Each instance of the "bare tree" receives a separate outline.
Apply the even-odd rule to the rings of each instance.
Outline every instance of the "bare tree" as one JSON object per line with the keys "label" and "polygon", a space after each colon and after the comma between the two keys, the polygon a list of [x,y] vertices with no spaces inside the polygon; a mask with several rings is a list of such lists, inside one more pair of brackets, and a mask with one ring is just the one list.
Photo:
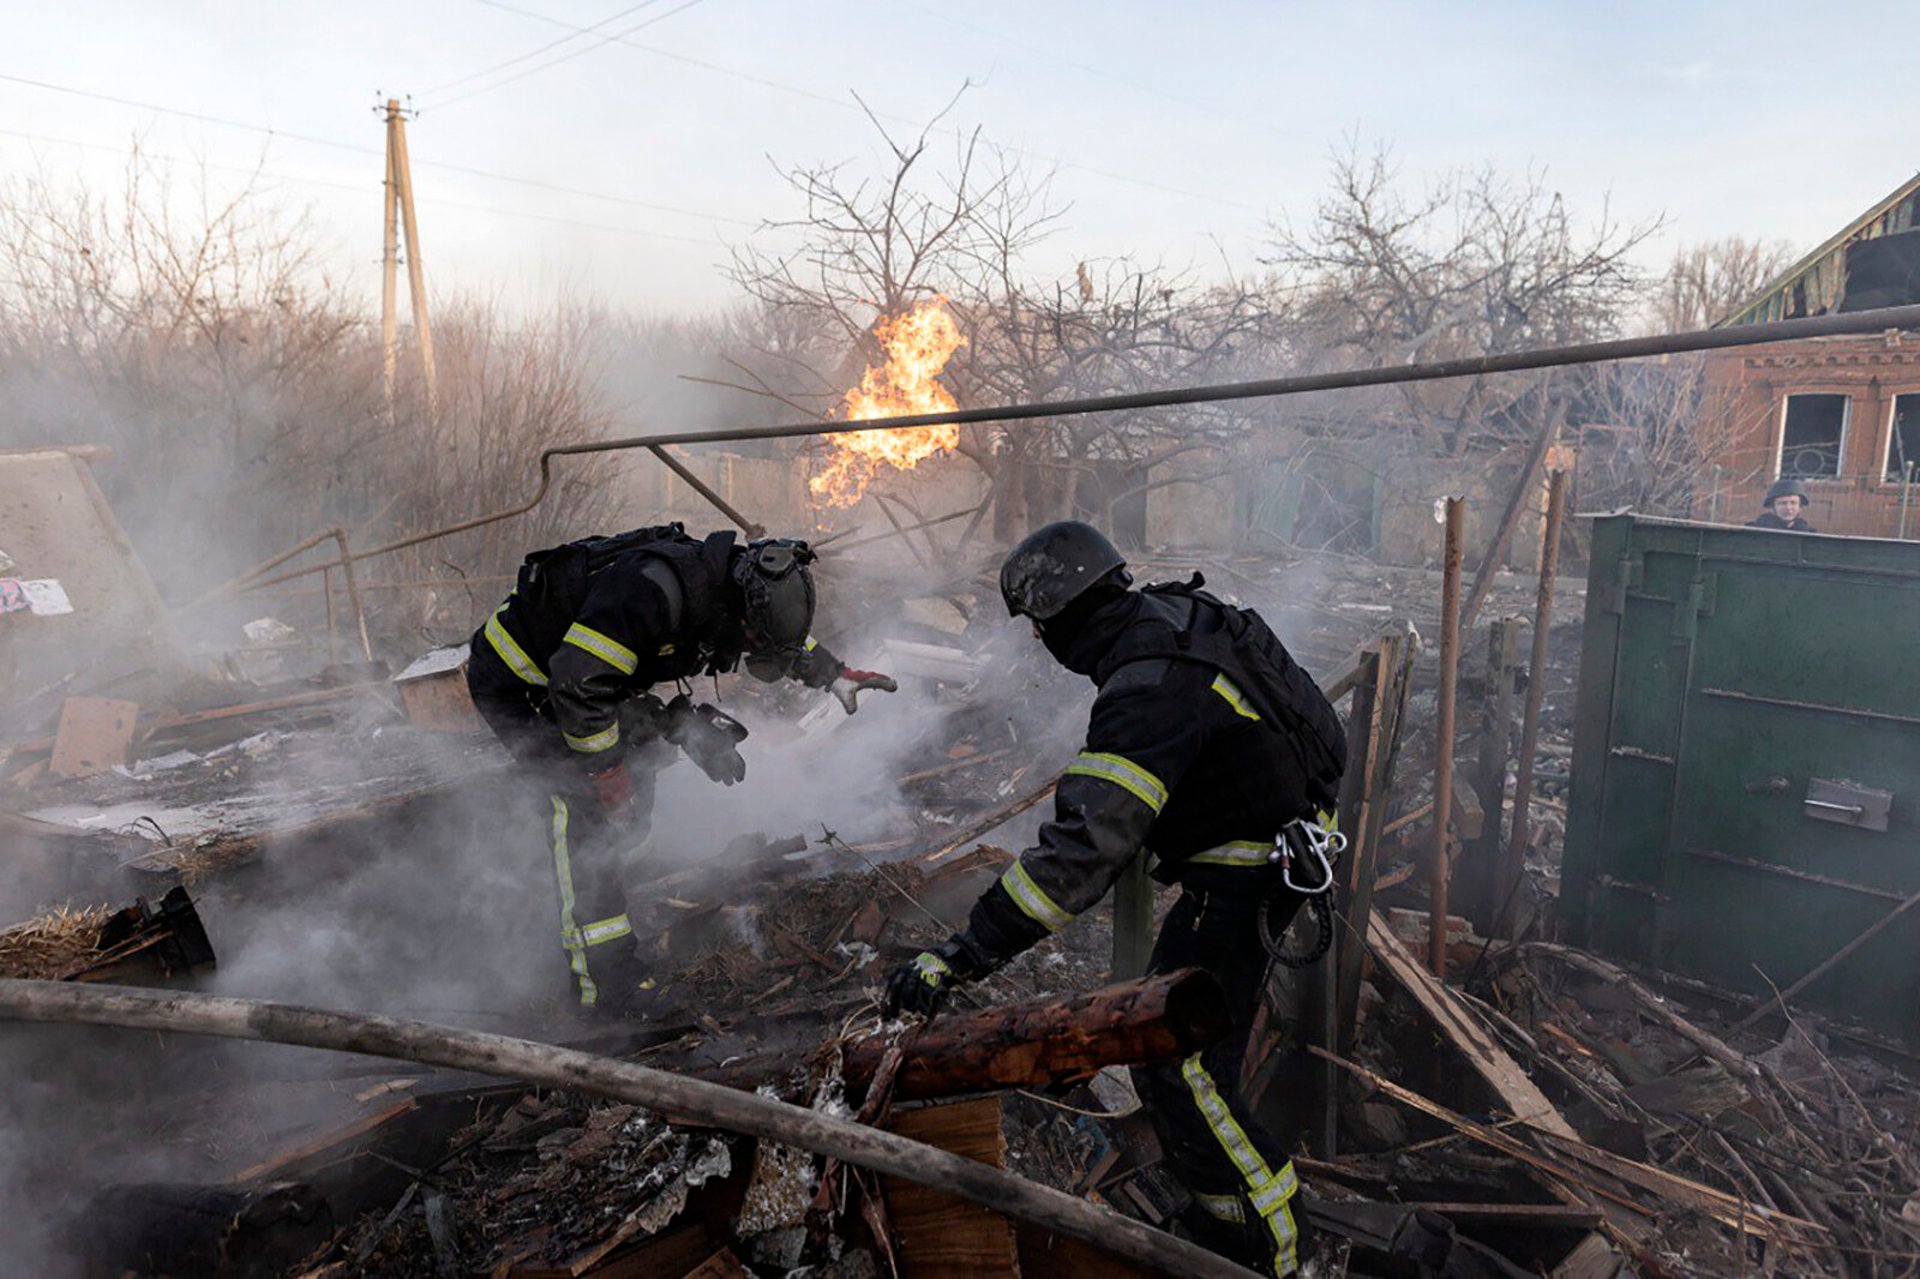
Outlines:
{"label": "bare tree", "polygon": [[[1567,343],[1614,335],[1640,298],[1644,284],[1633,254],[1660,227],[1660,219],[1621,226],[1604,204],[1590,224],[1583,224],[1537,169],[1515,182],[1486,167],[1446,174],[1415,197],[1408,194],[1386,148],[1363,155],[1356,144],[1332,158],[1332,190],[1303,230],[1277,225],[1268,258],[1292,296],[1308,358],[1342,363],[1429,360],[1498,354],[1531,346]],[[1406,426],[1416,434],[1435,433],[1454,457],[1479,444],[1498,444],[1524,428],[1515,411],[1537,386],[1536,379],[1495,377],[1410,385],[1397,393]],[[1571,383],[1557,393],[1569,399],[1578,392]]]}
{"label": "bare tree", "polygon": [[[735,255],[734,277],[768,314],[767,331],[787,337],[779,351],[761,347],[740,357],[741,388],[827,415],[865,362],[878,355],[871,337],[873,321],[939,295],[949,301],[967,340],[945,372],[961,404],[1046,400],[1141,389],[1200,378],[1270,330],[1270,312],[1258,291],[1232,283],[1209,286],[1125,259],[1083,262],[1065,279],[1039,277],[1030,266],[1032,253],[1058,228],[1067,210],[1052,199],[1049,175],[1033,175],[970,135],[960,142],[945,169],[933,171],[925,133],[912,143],[898,142],[876,121],[892,170],[879,177],[861,177],[844,167],[783,170],[804,205],[804,216],[775,226],[801,235],[801,246],[781,256],[746,247]],[[987,475],[1001,533],[1072,510],[1110,516],[1114,501],[1137,496],[1152,483],[1147,471],[1177,454],[1213,447],[1239,427],[1244,413],[1230,409],[1083,418],[1010,430],[979,426],[963,430],[959,451]]]}
{"label": "bare tree", "polygon": [[1674,332],[1705,328],[1718,322],[1758,294],[1765,285],[1782,273],[1796,258],[1792,246],[1784,241],[1749,241],[1738,235],[1682,247],[1658,284],[1653,304],[1653,321],[1664,331]]}

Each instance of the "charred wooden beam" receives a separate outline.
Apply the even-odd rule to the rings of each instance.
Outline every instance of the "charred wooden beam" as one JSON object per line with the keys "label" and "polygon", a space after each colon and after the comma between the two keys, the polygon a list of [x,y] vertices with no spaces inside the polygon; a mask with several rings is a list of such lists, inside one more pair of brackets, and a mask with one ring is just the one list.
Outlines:
{"label": "charred wooden beam", "polygon": [[[908,1101],[1005,1088],[1038,1088],[1085,1078],[1110,1065],[1141,1064],[1177,1059],[1206,1047],[1226,1032],[1229,1023],[1223,992],[1213,977],[1199,969],[1185,969],[1085,993],[937,1018],[899,1041],[905,1053],[895,1086],[895,1097]],[[891,1041],[878,1036],[848,1045],[845,1056],[845,1076],[850,1091],[863,1090],[876,1072]]]}
{"label": "charred wooden beam", "polygon": [[168,891],[156,909],[143,897],[106,919],[92,955],[61,975],[60,980],[136,984],[187,978],[217,966],[213,949],[193,901],[184,887],[176,886]]}
{"label": "charred wooden beam", "polygon": [[292,1182],[248,1188],[159,1183],[109,1186],[97,1194],[84,1218],[84,1250],[104,1272],[215,1276],[221,1279],[261,1279],[284,1274],[331,1237],[335,1219],[325,1199],[310,1186]]}

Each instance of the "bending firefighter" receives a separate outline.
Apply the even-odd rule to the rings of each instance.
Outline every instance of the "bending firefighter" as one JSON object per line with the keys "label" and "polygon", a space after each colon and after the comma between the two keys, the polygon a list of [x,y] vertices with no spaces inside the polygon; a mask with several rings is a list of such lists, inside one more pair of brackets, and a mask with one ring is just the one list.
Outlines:
{"label": "bending firefighter", "polygon": [[803,540],[773,539],[738,545],[732,531],[695,540],[675,524],[578,541],[527,556],[514,591],[472,638],[468,683],[481,718],[545,792],[551,856],[558,894],[560,935],[582,1006],[617,1013],[638,1009],[650,980],[634,945],[622,882],[623,852],[644,842],[650,823],[654,772],[675,745],[715,780],[731,786],[746,774],[737,746],[748,730],[710,705],[694,705],[684,691],[667,703],[647,691],[653,686],[732,670],[744,657],[748,672],[768,681],[785,677],[834,692],[850,715],[862,690],[897,688],[885,675],[849,669],[810,636],[816,594],[808,565],[816,556]]}
{"label": "bending firefighter", "polygon": [[888,976],[888,1011],[933,1012],[948,988],[991,972],[1096,904],[1143,849],[1158,859],[1153,876],[1185,890],[1161,927],[1150,961],[1151,972],[1198,966],[1214,974],[1227,992],[1233,1027],[1220,1043],[1179,1063],[1134,1070],[1135,1083],[1169,1161],[1193,1198],[1184,1220],[1199,1243],[1280,1276],[1296,1271],[1301,1240],[1294,1171],[1286,1152],[1238,1098],[1241,1062],[1268,972],[1260,920],[1261,901],[1274,893],[1267,923],[1280,932],[1307,897],[1290,887],[1292,873],[1311,891],[1332,878],[1291,863],[1286,849],[1324,835],[1301,821],[1331,807],[1345,760],[1344,738],[1331,706],[1256,613],[1225,605],[1192,582],[1133,590],[1122,556],[1098,531],[1082,522],[1042,527],[1014,550],[1001,570],[1001,589],[1010,614],[1027,616],[1052,656],[1098,686],[1084,748],[1059,781],[1054,819],[1041,827],[1037,841],[974,905],[966,929]]}

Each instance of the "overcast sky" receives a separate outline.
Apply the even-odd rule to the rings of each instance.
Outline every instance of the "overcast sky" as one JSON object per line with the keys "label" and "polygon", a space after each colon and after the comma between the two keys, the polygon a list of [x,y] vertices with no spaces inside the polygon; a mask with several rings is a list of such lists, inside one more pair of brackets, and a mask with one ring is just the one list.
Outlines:
{"label": "overcast sky", "polygon": [[409,128],[429,285],[533,304],[560,293],[658,312],[720,306],[732,295],[719,265],[762,222],[799,212],[773,163],[839,163],[878,172],[881,147],[853,92],[905,134],[973,81],[950,120],[1058,173],[1055,194],[1072,205],[1048,265],[1122,253],[1178,264],[1249,263],[1272,218],[1309,215],[1342,137],[1390,142],[1408,181],[1480,161],[1513,173],[1538,164],[1579,209],[1670,220],[1658,257],[1684,242],[1736,234],[1812,247],[1920,168],[1920,145],[1902,103],[1920,38],[1920,3],[1224,3],[1217,0],[1056,4],[937,0],[387,0],[9,3],[0,58],[0,152],[6,168],[114,183],[133,140],[177,164],[204,162],[220,182],[260,165],[281,202],[312,211],[341,285],[377,300],[381,160],[376,95],[411,95],[422,112]]}

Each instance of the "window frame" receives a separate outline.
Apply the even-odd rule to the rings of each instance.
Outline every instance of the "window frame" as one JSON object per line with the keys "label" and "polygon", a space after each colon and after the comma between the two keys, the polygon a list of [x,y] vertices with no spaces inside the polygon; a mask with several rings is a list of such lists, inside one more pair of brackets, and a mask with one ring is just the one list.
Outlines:
{"label": "window frame", "polygon": [[1823,483],[1844,479],[1848,444],[1852,428],[1856,388],[1836,389],[1804,388],[1781,393],[1780,404],[1777,413],[1773,474],[1774,479],[1790,478],[1784,475],[1785,430],[1791,399],[1803,396],[1828,396],[1841,398],[1844,402],[1840,433],[1836,449],[1836,471],[1830,475],[1798,475],[1790,477],[1804,482]]}
{"label": "window frame", "polygon": [[[1920,386],[1910,390],[1889,390],[1884,392],[1887,403],[1882,453],[1878,469],[1879,483],[1886,485],[1900,485],[1903,478],[1888,474],[1892,456],[1892,446],[1896,437],[1900,399],[1907,398],[1920,400]],[[1916,480],[1920,482],[1920,456],[1907,459],[1917,466]]]}

